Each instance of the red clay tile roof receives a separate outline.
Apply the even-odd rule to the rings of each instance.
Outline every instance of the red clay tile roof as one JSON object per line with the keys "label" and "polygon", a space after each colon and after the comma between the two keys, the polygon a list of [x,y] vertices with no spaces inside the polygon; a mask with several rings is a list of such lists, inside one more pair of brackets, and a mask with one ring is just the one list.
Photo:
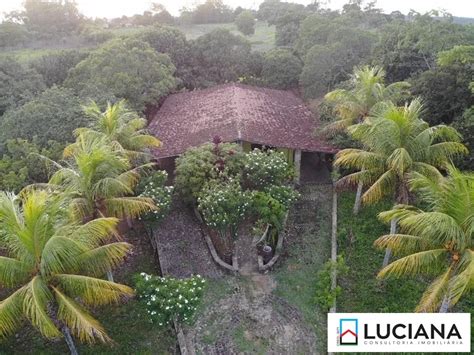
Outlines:
{"label": "red clay tile roof", "polygon": [[217,86],[207,89],[174,94],[169,96],[153,118],[149,126],[149,131],[156,136],[163,142],[163,146],[155,151],[155,158],[161,158],[179,155],[189,147],[196,146],[211,141],[213,137],[217,135],[221,137],[223,141],[229,142],[242,140],[262,145],[331,153],[337,151],[330,145],[313,135],[318,123],[302,100],[291,92],[232,83]]}

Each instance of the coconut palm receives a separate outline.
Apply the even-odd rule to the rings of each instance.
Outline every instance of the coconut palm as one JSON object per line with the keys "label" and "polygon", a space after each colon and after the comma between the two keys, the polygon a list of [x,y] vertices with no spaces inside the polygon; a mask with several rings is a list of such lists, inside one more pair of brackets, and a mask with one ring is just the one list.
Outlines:
{"label": "coconut palm", "polygon": [[58,187],[72,197],[71,206],[74,216],[79,220],[88,220],[104,216],[108,216],[120,218],[136,217],[143,213],[156,209],[152,199],[133,196],[135,187],[143,170],[152,166],[148,164],[133,168],[121,145],[116,142],[111,142],[104,136],[84,134],[78,136],[76,142],[65,149],[65,164],[58,169],[52,176],[49,182],[49,187]]}
{"label": "coconut palm", "polygon": [[431,312],[438,310],[445,313],[450,306],[455,305],[461,297],[474,288],[474,173],[462,173],[450,166],[449,176],[433,181],[418,173],[411,181],[411,187],[417,191],[420,199],[428,205],[426,211],[407,205],[397,205],[392,210],[379,214],[382,220],[398,219],[401,230],[404,234],[396,234],[384,235],[375,241],[375,245],[381,248],[390,248],[398,255],[406,255],[390,264],[381,270],[378,277],[383,278],[390,276],[400,277],[408,275],[433,274],[438,275],[424,293],[416,311]]}
{"label": "coconut palm", "polygon": [[368,66],[364,66],[360,68],[355,68],[350,80],[351,89],[337,89],[326,94],[325,101],[332,105],[337,115],[337,120],[325,127],[326,132],[342,131],[354,124],[362,122],[365,118],[369,116],[371,109],[379,103],[390,101],[397,103],[406,93],[409,86],[408,82],[397,82],[387,86],[384,85],[385,73],[382,67],[376,66],[372,67]]}
{"label": "coconut palm", "polygon": [[106,342],[111,341],[101,324],[88,312],[86,308],[117,302],[133,295],[133,290],[127,286],[107,281],[99,278],[108,270],[119,265],[132,247],[126,242],[111,242],[117,220],[113,218],[100,218],[81,225],[68,220],[66,206],[68,202],[61,195],[29,189],[20,196],[0,191],[0,245],[5,252],[0,257],[0,286],[13,289],[9,296],[0,302],[0,336],[4,337],[16,331],[25,318],[44,336],[50,338],[65,336],[72,353],[76,353],[71,337],[71,333],[81,341],[91,343],[97,341]]}
{"label": "coconut palm", "polygon": [[[392,101],[396,103],[406,94],[409,86],[408,82],[399,82],[386,86],[384,84],[385,72],[381,67],[377,66],[373,67],[366,66],[359,68],[355,68],[354,73],[350,79],[351,90],[339,89],[335,90],[326,94],[325,101],[332,105],[337,115],[337,119],[325,127],[324,132],[330,135],[339,132],[347,130],[351,125],[362,122],[370,115],[371,110],[384,103]],[[360,209],[363,186],[362,182],[358,184],[355,202],[353,211],[356,215]]]}
{"label": "coconut palm", "polygon": [[[359,140],[363,145],[364,149],[343,149],[336,156],[335,165],[359,171],[345,176],[337,182],[338,187],[353,186],[361,182],[369,187],[362,196],[362,203],[374,203],[386,196],[392,196],[397,204],[407,204],[409,200],[409,190],[408,181],[415,172],[428,176],[435,180],[441,178],[440,168],[457,155],[466,153],[467,149],[460,142],[460,135],[454,128],[442,125],[431,127],[424,121],[419,118],[422,106],[419,100],[415,100],[401,108],[389,102],[374,112],[374,116],[368,118],[363,122],[349,127],[349,131],[355,139]],[[388,249],[382,266],[386,266],[390,258],[390,249]],[[391,224],[391,234],[395,234],[396,224],[396,219],[392,219]]]}
{"label": "coconut palm", "polygon": [[134,111],[128,109],[124,100],[114,104],[108,103],[107,107],[104,111],[94,102],[84,108],[85,113],[94,120],[92,128],[78,128],[75,132],[76,137],[85,134],[96,134],[105,135],[110,141],[119,143],[127,152],[131,158],[145,155],[149,149],[160,147],[161,143],[156,137],[147,134],[146,128],[147,124],[146,119],[142,118]]}

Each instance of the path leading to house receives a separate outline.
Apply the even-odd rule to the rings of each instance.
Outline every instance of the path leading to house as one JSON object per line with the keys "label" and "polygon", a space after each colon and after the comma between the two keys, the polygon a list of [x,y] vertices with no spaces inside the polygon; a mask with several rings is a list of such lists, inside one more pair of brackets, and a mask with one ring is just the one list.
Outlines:
{"label": "path leading to house", "polygon": [[184,327],[185,340],[188,348],[199,354],[326,354],[325,333],[326,314],[318,310],[314,302],[317,273],[330,255],[331,206],[332,188],[330,184],[311,184],[303,185],[300,189],[301,197],[289,214],[283,253],[274,270],[264,274],[258,272],[255,249],[252,244],[251,233],[243,228],[236,243],[236,252],[239,260],[240,272],[238,276],[230,275],[218,267],[212,259],[203,238],[200,226],[192,211],[176,198],[173,202],[171,211],[154,232],[154,237],[157,242],[163,274],[178,277],[184,277],[198,273],[206,277],[209,283],[199,315],[193,325]]}
{"label": "path leading to house", "polygon": [[194,325],[184,328],[187,345],[198,354],[321,354],[326,352],[324,331],[325,327],[325,313],[319,312],[314,303],[316,273],[329,257],[330,249],[330,234],[331,186],[314,184],[301,187],[302,197],[289,214],[287,236],[284,247],[284,252],[275,269],[266,274],[260,274],[257,267],[255,249],[251,246],[252,238],[244,232],[236,243],[236,251],[239,258],[240,276],[226,276],[219,279],[210,280],[202,308]]}
{"label": "path leading to house", "polygon": [[214,262],[202,236],[201,229],[196,217],[190,208],[183,203],[178,197],[174,197],[172,203],[170,212],[153,232],[155,241],[156,241],[162,274],[181,278],[188,277],[194,274],[199,274],[207,278],[218,278],[223,275],[223,271]]}

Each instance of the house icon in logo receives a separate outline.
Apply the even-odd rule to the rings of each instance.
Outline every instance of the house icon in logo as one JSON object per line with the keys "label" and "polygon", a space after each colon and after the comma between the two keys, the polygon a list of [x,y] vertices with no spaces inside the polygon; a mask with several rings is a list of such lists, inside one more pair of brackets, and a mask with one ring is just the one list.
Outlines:
{"label": "house icon in logo", "polygon": [[339,324],[339,345],[358,345],[358,319],[340,319]]}

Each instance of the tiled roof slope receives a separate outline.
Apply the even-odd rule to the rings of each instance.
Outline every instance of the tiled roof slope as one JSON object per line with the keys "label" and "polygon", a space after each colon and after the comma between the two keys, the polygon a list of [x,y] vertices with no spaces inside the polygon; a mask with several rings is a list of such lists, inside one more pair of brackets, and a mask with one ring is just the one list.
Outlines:
{"label": "tiled roof slope", "polygon": [[207,89],[174,94],[169,96],[153,118],[149,126],[149,131],[156,136],[163,142],[163,146],[155,151],[155,157],[160,158],[180,155],[188,148],[210,141],[217,135],[227,142],[241,140],[264,145],[314,151],[333,153],[335,149],[321,139],[314,136],[314,131],[318,124],[303,101],[291,92],[232,83],[217,86]]}

